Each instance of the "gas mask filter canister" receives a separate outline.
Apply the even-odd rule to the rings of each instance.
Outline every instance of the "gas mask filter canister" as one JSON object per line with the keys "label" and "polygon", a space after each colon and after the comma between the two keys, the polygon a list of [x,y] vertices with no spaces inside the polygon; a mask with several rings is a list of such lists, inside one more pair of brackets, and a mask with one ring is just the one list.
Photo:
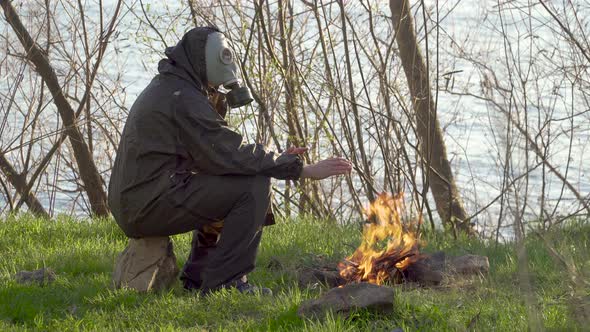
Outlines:
{"label": "gas mask filter canister", "polygon": [[253,99],[249,89],[241,85],[238,76],[238,68],[235,62],[235,57],[233,52],[229,46],[223,34],[218,32],[215,32],[208,35],[207,41],[205,47],[207,80],[212,86],[217,87],[221,85],[228,90],[226,97],[226,101],[231,108],[237,108],[251,103]]}

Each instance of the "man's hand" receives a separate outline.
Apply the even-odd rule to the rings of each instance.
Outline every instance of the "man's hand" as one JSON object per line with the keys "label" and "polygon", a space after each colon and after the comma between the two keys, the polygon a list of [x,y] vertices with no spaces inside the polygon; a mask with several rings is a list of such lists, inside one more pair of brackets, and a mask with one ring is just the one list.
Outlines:
{"label": "man's hand", "polygon": [[351,162],[343,158],[336,157],[323,160],[316,163],[304,166],[301,174],[301,178],[306,178],[310,179],[317,180],[323,179],[331,176],[347,174],[351,172],[352,168]]}

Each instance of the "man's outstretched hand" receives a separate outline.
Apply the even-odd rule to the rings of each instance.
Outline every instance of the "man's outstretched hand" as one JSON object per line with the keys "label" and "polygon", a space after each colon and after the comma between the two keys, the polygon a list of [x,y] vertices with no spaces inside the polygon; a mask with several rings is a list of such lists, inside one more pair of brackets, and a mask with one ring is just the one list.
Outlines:
{"label": "man's outstretched hand", "polygon": [[[343,158],[336,157],[323,160],[316,163],[304,166],[301,174],[301,178],[306,178],[316,180],[320,180],[331,176],[347,174],[351,172],[352,168],[351,162]],[[283,152],[284,154],[299,155],[304,154],[309,149],[306,147],[298,147],[292,146]]]}
{"label": "man's outstretched hand", "polygon": [[301,178],[306,178],[316,180],[320,180],[331,176],[347,174],[351,172],[352,168],[351,162],[343,158],[336,157],[323,160],[316,163],[304,166],[301,174]]}

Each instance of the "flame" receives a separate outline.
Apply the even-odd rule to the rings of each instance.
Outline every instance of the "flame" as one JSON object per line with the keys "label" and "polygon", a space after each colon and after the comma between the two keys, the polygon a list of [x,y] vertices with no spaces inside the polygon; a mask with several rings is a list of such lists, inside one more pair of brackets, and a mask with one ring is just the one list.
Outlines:
{"label": "flame", "polygon": [[364,226],[362,242],[355,252],[338,265],[340,275],[347,283],[363,281],[376,284],[382,284],[386,281],[397,279],[408,266],[419,258],[418,243],[415,234],[404,227],[401,217],[404,211],[403,192],[393,196],[383,192],[364,210],[369,222]]}

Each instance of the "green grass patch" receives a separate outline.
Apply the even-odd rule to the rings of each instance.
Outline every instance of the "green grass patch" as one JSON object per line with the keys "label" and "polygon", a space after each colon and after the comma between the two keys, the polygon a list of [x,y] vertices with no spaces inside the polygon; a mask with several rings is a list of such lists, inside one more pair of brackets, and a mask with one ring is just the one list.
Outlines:
{"label": "green grass patch", "polygon": [[[78,330],[142,330],[271,331],[282,330],[305,331],[390,331],[397,327],[407,331],[421,330],[450,331],[471,329],[505,331],[524,330],[540,325],[551,330],[583,330],[588,328],[582,321],[579,307],[588,306],[589,290],[576,288],[567,271],[550,253],[539,237],[532,235],[526,240],[527,274],[519,273],[514,244],[497,245],[474,239],[463,238],[456,240],[441,233],[427,234],[425,251],[443,250],[451,255],[472,253],[489,256],[491,270],[488,276],[453,280],[439,287],[427,288],[396,285],[395,306],[391,312],[384,314],[357,312],[346,318],[331,314],[320,320],[300,319],[296,313],[298,305],[304,300],[317,297],[326,289],[300,289],[293,271],[297,268],[318,263],[334,264],[351,253],[361,240],[358,226],[342,226],[305,219],[289,220],[265,229],[256,269],[249,277],[252,282],[271,288],[276,294],[272,297],[248,296],[232,291],[223,291],[204,297],[183,291],[180,284],[166,292],[141,294],[128,290],[114,290],[111,286],[111,276],[116,256],[126,246],[126,238],[112,220],[77,220],[64,217],[54,221],[46,221],[23,215],[0,220],[0,330],[44,330],[55,331]],[[590,275],[590,229],[587,222],[574,224],[545,234],[547,241],[574,266],[582,277]],[[12,280],[17,271],[37,269],[50,266],[58,275],[56,281],[47,286],[21,285]],[[183,264],[189,252],[190,233],[173,237],[179,267]],[[266,268],[273,258],[282,262],[282,269]],[[522,282],[529,283],[530,294],[526,294]]]}

